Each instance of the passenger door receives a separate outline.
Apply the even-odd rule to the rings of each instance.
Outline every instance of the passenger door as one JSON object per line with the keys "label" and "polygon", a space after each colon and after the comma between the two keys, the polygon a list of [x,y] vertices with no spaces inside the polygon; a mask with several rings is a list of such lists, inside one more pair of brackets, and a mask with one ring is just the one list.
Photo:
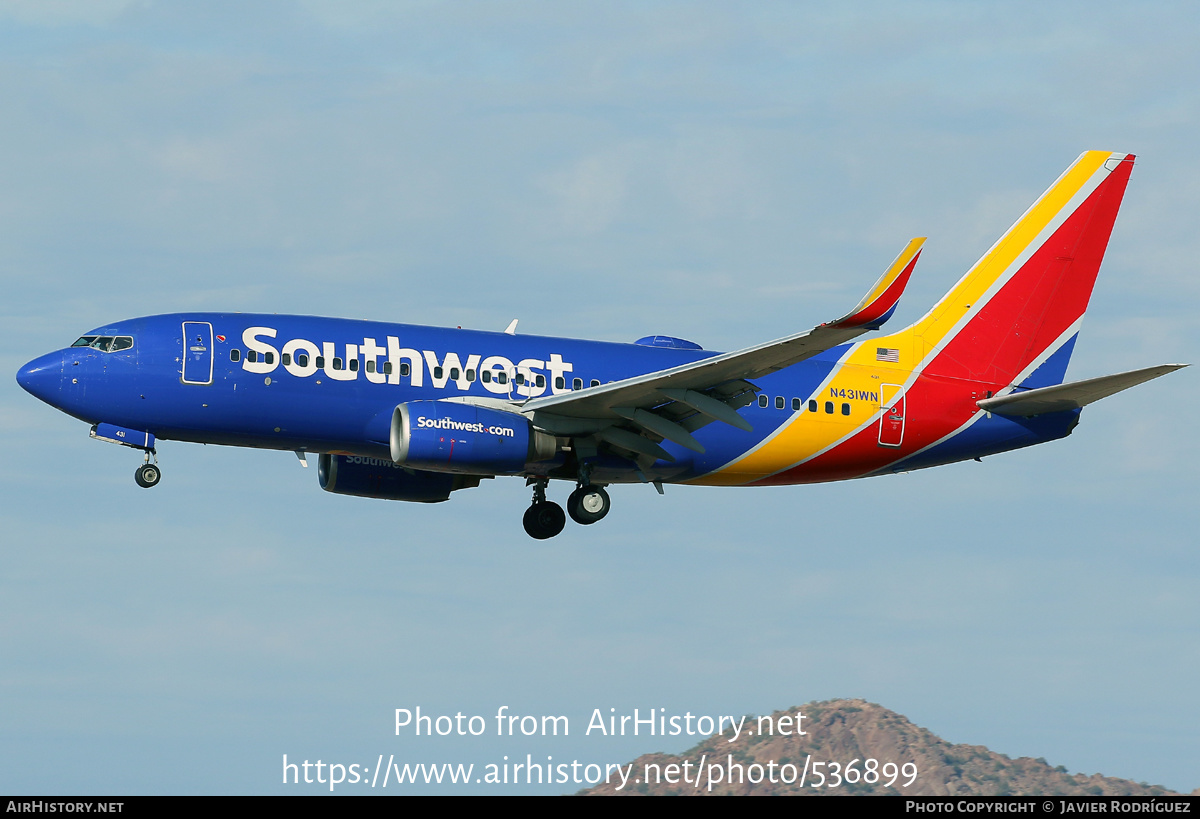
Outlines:
{"label": "passenger door", "polygon": [[213,380],[213,332],[211,322],[183,322],[183,349],[182,384],[209,385]]}

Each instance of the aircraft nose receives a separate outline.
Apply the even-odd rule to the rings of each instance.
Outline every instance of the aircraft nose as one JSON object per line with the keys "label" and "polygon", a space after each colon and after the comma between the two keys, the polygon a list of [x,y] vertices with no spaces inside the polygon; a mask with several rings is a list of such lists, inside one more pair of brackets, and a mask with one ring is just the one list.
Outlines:
{"label": "aircraft nose", "polygon": [[53,404],[55,396],[60,392],[63,367],[63,352],[56,352],[39,357],[29,362],[18,370],[16,380],[22,388],[41,400]]}

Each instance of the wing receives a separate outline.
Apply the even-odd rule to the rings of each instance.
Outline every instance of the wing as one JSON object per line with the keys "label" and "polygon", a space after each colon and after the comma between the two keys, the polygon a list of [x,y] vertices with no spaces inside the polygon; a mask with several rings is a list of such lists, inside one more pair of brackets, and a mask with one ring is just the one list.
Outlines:
{"label": "wing", "polygon": [[705,451],[690,432],[715,420],[748,430],[750,426],[735,410],[753,401],[757,388],[748,381],[802,361],[881,326],[892,315],[915,266],[925,238],[913,238],[854,309],[841,318],[800,333],[744,349],[578,391],[532,399],[520,407],[523,414],[532,414],[537,425],[553,433],[566,436],[595,435],[600,440],[642,455],[673,460],[655,441],[666,439],[697,452]]}

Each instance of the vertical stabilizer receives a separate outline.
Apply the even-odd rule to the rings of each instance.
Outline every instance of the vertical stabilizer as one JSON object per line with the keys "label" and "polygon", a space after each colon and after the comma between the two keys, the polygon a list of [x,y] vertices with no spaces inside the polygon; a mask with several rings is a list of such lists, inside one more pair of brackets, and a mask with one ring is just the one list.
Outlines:
{"label": "vertical stabilizer", "polygon": [[926,316],[902,333],[912,333],[918,368],[928,375],[967,379],[1000,386],[1021,383],[1037,372],[1037,386],[1060,383],[1110,236],[1134,161],[1134,155],[1091,150],[1081,155]]}

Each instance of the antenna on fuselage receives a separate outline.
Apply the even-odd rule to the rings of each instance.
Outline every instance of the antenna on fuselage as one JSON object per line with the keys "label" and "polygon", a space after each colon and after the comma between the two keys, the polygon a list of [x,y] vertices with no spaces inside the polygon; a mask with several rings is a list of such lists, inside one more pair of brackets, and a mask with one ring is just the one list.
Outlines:
{"label": "antenna on fuselage", "polygon": [[519,319],[513,319],[504,331],[505,334],[514,335],[515,334]]}

